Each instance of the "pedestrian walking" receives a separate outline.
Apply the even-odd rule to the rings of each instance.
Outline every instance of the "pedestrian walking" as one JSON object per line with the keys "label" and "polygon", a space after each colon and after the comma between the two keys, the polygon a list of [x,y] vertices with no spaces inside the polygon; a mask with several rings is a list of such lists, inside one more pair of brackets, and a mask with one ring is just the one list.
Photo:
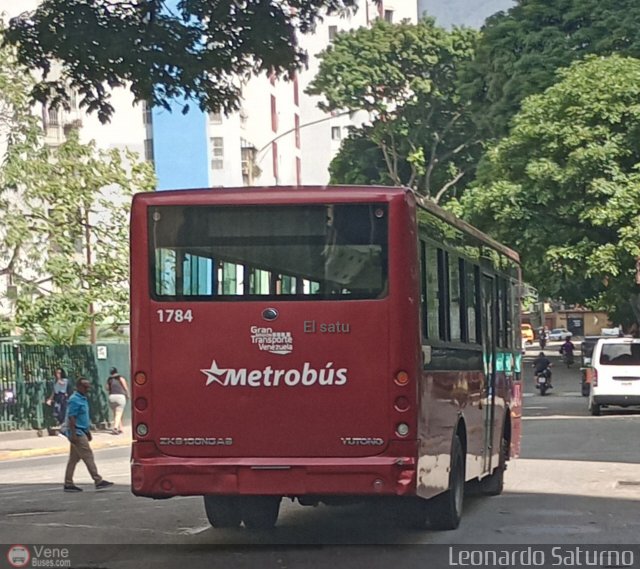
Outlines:
{"label": "pedestrian walking", "polygon": [[58,366],[54,371],[54,380],[51,396],[46,400],[46,404],[53,407],[53,414],[57,424],[56,426],[61,427],[65,422],[68,400],[73,390],[72,389],[71,383],[67,377],[64,369]]}
{"label": "pedestrian walking", "polygon": [[114,420],[112,433],[116,435],[122,433],[122,419],[123,415],[129,395],[129,391],[127,381],[123,376],[119,374],[117,368],[113,367],[110,370],[110,375],[107,381],[107,388],[109,395],[109,404],[114,416]]}
{"label": "pedestrian walking", "polygon": [[79,492],[83,490],[74,484],[73,477],[77,463],[82,460],[85,464],[94,482],[96,490],[100,490],[110,487],[114,483],[103,479],[98,473],[90,443],[92,436],[90,429],[90,415],[87,395],[91,387],[89,380],[81,376],[76,382],[76,390],[70,398],[68,403],[64,431],[70,442],[70,452],[65,474],[64,487],[64,492]]}

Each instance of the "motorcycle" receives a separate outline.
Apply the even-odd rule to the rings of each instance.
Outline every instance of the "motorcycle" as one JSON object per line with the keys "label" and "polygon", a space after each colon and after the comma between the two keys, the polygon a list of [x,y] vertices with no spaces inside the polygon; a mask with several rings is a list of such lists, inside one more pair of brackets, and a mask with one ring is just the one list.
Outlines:
{"label": "motorcycle", "polygon": [[536,389],[539,389],[541,396],[545,396],[548,390],[551,386],[549,375],[546,370],[543,371],[536,374]]}
{"label": "motorcycle", "polygon": [[567,368],[571,368],[571,367],[574,363],[574,357],[572,353],[571,354],[567,353],[563,353],[562,356],[563,360],[567,367]]}

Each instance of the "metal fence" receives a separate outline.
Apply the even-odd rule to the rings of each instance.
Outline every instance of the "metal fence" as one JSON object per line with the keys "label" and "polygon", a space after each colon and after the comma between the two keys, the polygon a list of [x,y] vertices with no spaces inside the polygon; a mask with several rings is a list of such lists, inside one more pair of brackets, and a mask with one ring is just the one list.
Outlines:
{"label": "metal fence", "polygon": [[[91,381],[93,388],[89,394],[92,423],[98,426],[106,426],[109,421],[108,397],[104,389],[106,362],[99,362],[93,345],[55,346],[24,344],[7,342],[0,345],[0,432],[21,429],[35,429],[43,432],[53,427],[55,423],[51,408],[45,403],[53,388],[53,376],[55,367],[62,367],[73,384],[78,377],[84,376]],[[128,345],[117,345],[110,348],[118,357],[120,373],[128,373],[128,358],[125,366],[122,362],[128,351]]]}

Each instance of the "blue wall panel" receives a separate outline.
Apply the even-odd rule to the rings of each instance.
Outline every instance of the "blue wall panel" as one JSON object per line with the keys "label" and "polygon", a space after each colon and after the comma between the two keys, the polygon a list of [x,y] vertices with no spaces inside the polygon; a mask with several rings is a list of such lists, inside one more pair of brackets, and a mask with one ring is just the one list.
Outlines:
{"label": "blue wall panel", "polygon": [[190,111],[184,116],[181,111],[184,102],[175,102],[172,106],[172,113],[159,107],[152,110],[154,160],[158,184],[157,190],[200,188],[209,186],[209,166],[207,142],[207,116],[191,100],[190,105]]}

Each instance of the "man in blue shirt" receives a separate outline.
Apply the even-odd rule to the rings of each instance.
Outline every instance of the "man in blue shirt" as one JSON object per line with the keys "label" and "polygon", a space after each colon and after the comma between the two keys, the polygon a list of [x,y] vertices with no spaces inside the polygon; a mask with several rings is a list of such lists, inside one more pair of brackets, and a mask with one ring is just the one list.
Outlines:
{"label": "man in blue shirt", "polygon": [[73,483],[73,477],[77,463],[82,459],[95,483],[95,488],[99,490],[112,486],[113,482],[106,481],[98,473],[92,450],[89,443],[92,439],[90,428],[90,416],[87,395],[91,387],[90,381],[81,376],[76,383],[76,392],[70,397],[67,408],[65,424],[63,430],[70,441],[70,452],[65,474],[64,492],[81,492],[82,490]]}

